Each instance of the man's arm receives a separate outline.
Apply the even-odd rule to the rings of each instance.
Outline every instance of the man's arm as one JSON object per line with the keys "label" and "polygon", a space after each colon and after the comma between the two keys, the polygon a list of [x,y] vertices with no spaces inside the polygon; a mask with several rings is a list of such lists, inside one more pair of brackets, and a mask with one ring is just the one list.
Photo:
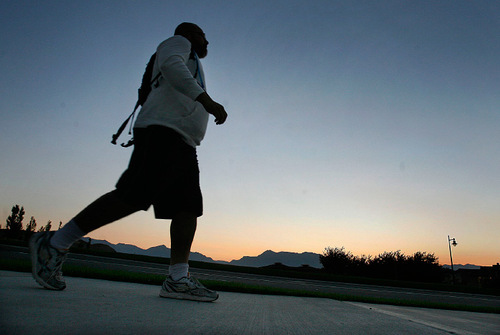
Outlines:
{"label": "man's arm", "polygon": [[208,113],[214,115],[216,124],[219,125],[224,123],[227,117],[227,114],[223,106],[213,100],[212,99],[206,92],[202,92],[195,100],[199,102],[200,102]]}

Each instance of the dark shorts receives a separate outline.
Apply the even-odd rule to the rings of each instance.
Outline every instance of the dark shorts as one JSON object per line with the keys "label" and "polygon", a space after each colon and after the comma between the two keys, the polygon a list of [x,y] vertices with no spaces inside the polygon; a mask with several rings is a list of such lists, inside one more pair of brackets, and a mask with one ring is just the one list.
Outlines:
{"label": "dark shorts", "polygon": [[146,129],[134,129],[134,148],[129,165],[116,184],[116,193],[122,200],[139,209],[146,210],[153,204],[156,219],[172,219],[177,213],[186,212],[201,216],[203,211],[202,202],[202,196],[199,183],[199,170],[196,149],[184,142],[180,134],[171,129],[160,126],[151,126]]}

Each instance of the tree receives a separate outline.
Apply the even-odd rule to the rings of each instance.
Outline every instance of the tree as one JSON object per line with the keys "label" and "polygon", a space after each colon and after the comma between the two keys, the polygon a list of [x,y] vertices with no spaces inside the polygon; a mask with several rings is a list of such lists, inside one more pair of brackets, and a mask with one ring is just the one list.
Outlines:
{"label": "tree", "polygon": [[401,279],[400,277],[402,270],[407,258],[400,250],[393,252],[383,252],[373,259],[370,265],[371,270],[376,277],[380,277],[390,279],[394,279],[396,280]]}
{"label": "tree", "polygon": [[29,223],[27,224],[26,228],[26,232],[34,232],[36,228],[36,221],[34,217],[32,216]]}
{"label": "tree", "polygon": [[368,255],[354,256],[350,251],[345,251],[344,247],[340,248],[334,248],[328,247],[320,257],[320,261],[325,271],[343,275],[353,275],[373,277],[397,280],[404,280],[426,282],[439,282],[443,280],[445,274],[438,262],[438,258],[432,253],[423,252],[419,251],[409,256],[404,255],[400,250],[389,252],[384,252],[375,257]]}
{"label": "tree", "polygon": [[349,272],[353,265],[354,257],[350,251],[346,252],[344,247],[340,248],[336,247],[334,248],[329,247],[325,249],[323,255],[320,255],[320,261],[323,266],[325,270],[339,274],[345,274]]}
{"label": "tree", "polygon": [[372,261],[372,257],[373,256],[369,255],[368,256],[363,254],[364,255],[358,256],[354,256],[352,262],[352,268],[353,266],[352,273],[355,275],[365,275],[368,273],[370,264]]}
{"label": "tree", "polygon": [[433,253],[429,253],[418,251],[412,256],[408,256],[408,266],[407,273],[408,277],[414,280],[422,281],[427,282],[434,282],[438,281],[442,279],[444,274],[442,268],[439,264],[438,259]]}
{"label": "tree", "polygon": [[23,207],[18,207],[20,206],[16,204],[16,205],[12,207],[12,214],[8,217],[6,221],[7,225],[6,227],[13,232],[18,232],[22,230],[22,223],[24,216],[25,212]]}
{"label": "tree", "polygon": [[49,220],[45,226],[40,228],[39,231],[39,232],[50,231],[51,227],[51,220]]}

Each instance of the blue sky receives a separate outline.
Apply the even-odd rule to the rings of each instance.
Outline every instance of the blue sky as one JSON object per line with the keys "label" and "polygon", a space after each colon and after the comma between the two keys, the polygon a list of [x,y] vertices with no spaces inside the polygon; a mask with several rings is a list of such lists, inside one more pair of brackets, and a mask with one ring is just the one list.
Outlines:
{"label": "blue sky", "polygon": [[[205,209],[192,250],[217,259],[230,260],[267,251],[322,252],[325,247],[343,246],[357,255],[399,250],[409,254],[418,251],[434,252],[443,264],[448,262],[447,235],[455,236],[459,244],[454,250],[455,262],[490,265],[500,261],[500,176],[500,73],[500,4],[494,1],[46,1],[5,1],[0,4],[1,25],[0,138],[0,214],[6,219],[14,203],[25,206],[27,220],[33,215],[40,226],[49,220],[66,222],[87,204],[111,189],[127,165],[131,150],[110,145],[111,136],[133,107],[145,64],[159,43],[170,36],[179,22],[197,22],[205,31],[210,44],[208,57],[203,61],[209,94],[226,107],[229,117],[223,127],[210,123],[207,136],[198,150]],[[154,220],[151,211],[138,213],[94,232],[89,236],[146,247],[169,243],[168,222]]]}

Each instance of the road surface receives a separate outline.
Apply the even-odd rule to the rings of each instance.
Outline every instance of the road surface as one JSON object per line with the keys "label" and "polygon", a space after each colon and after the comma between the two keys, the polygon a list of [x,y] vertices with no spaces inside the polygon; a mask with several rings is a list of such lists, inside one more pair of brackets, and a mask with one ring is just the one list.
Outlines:
{"label": "road surface", "polygon": [[224,292],[220,292],[220,298],[212,303],[205,303],[167,299],[158,297],[159,286],[70,277],[65,278],[69,287],[63,291],[51,291],[39,287],[29,273],[0,271],[0,327],[2,335],[31,334],[83,334],[87,335],[110,334],[116,335],[127,334],[205,334],[260,334],[319,335],[323,334],[378,335],[404,334],[409,335],[479,334],[483,335],[500,334],[500,315],[455,311],[449,311],[343,302],[330,299],[281,296],[269,296]]}

